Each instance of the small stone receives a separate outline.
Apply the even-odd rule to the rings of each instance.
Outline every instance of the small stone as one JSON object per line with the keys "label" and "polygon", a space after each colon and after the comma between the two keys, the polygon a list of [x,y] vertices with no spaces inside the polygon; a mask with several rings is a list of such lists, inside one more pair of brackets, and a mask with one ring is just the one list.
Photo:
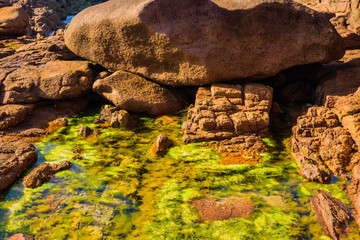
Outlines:
{"label": "small stone", "polygon": [[90,128],[84,125],[82,125],[79,131],[79,136],[83,137],[87,137],[94,133],[94,132],[95,131]]}
{"label": "small stone", "polygon": [[19,233],[17,234],[16,234],[12,236],[9,238],[7,239],[10,240],[33,240],[34,238],[32,236]]}
{"label": "small stone", "polygon": [[156,154],[162,153],[162,152],[166,151],[171,143],[170,139],[166,136],[168,135],[161,134],[156,138],[154,147],[153,148],[153,152]]}

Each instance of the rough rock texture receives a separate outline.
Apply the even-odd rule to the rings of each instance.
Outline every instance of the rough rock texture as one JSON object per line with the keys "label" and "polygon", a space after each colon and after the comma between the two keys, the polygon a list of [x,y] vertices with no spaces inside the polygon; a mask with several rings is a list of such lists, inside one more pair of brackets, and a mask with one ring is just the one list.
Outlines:
{"label": "rough rock texture", "polygon": [[135,1],[119,0],[113,0],[85,9],[74,18],[65,34],[66,45],[79,56],[96,62],[111,70],[122,70],[139,74],[162,84],[174,86],[185,85],[200,85],[240,78],[272,76],[283,70],[296,65],[328,61],[340,58],[344,55],[343,41],[328,20],[328,15],[316,12],[295,2],[284,0],[246,0],[242,1],[228,0],[172,1],[164,0],[139,0]]}
{"label": "rough rock texture", "polygon": [[315,104],[319,105],[323,105],[327,100],[327,98],[332,97],[346,96],[347,95],[353,93],[357,90],[360,85],[360,64],[359,53],[358,55],[351,56],[352,60],[338,66],[331,64],[328,67],[327,73],[325,77],[321,82],[316,88],[314,95],[315,100]]}
{"label": "rough rock texture", "polygon": [[99,117],[94,121],[94,123],[99,124],[106,124],[112,127],[122,127],[127,125],[129,121],[130,114],[125,110],[120,110],[113,106],[109,105],[103,105],[101,109]]}
{"label": "rough rock texture", "polygon": [[32,236],[19,233],[17,234],[16,234],[12,236],[9,238],[7,239],[10,240],[33,240],[34,238]]}
{"label": "rough rock texture", "polygon": [[63,161],[65,162],[57,163],[43,163],[39,165],[34,169],[27,175],[24,178],[22,182],[23,186],[27,188],[35,188],[42,185],[43,183],[47,182],[53,178],[55,173],[61,171],[70,169],[72,167],[72,163],[67,161]]}
{"label": "rough rock texture", "polygon": [[255,206],[253,202],[245,198],[223,198],[218,200],[214,200],[206,198],[202,199],[196,200],[190,203],[191,205],[195,207],[201,217],[197,222],[212,221],[217,221],[226,220],[232,218],[246,217],[252,214],[255,210]]}
{"label": "rough rock texture", "polygon": [[189,110],[187,120],[183,123],[182,128],[184,132],[183,140],[187,143],[196,142],[218,141],[252,133],[261,134],[267,133],[269,125],[269,114],[271,107],[273,91],[271,87],[259,84],[248,84],[244,86],[240,85],[220,84],[212,84],[211,87],[200,87],[197,93],[196,98],[195,107]]}
{"label": "rough rock texture", "polygon": [[31,103],[36,102],[42,99],[57,100],[71,99],[72,98],[80,97],[91,90],[92,82],[92,72],[89,66],[89,63],[85,61],[50,61],[44,66],[25,66],[16,70],[9,74],[7,76],[2,83],[2,87],[0,91],[0,103],[6,104],[17,103]]}
{"label": "rough rock texture", "polygon": [[82,125],[80,129],[78,135],[79,133],[79,136],[83,137],[87,137],[97,132],[95,131],[97,130],[94,130],[87,126],[83,125]]}
{"label": "rough rock texture", "polygon": [[348,223],[350,219],[350,214],[349,210],[344,203],[339,200],[334,198],[327,192],[319,190],[316,195],[312,197],[311,201],[319,222],[327,236],[331,237],[333,239],[337,240],[340,238],[346,238],[348,229],[349,228]]}
{"label": "rough rock texture", "polygon": [[34,146],[30,144],[21,144],[15,151],[14,155],[1,155],[0,162],[0,192],[4,190],[14,183],[19,176],[36,162],[37,157],[37,153]]}
{"label": "rough rock texture", "polygon": [[5,8],[0,8],[0,36],[18,36],[23,35],[27,33],[26,27],[28,26],[29,22],[29,17],[25,10],[23,8],[19,7],[3,7]]}
{"label": "rough rock texture", "polygon": [[294,158],[300,167],[302,175],[309,180],[322,183],[330,183],[331,179],[331,173],[337,175],[346,172],[346,168],[352,160],[353,155],[355,152],[356,148],[350,134],[340,125],[338,118],[329,108],[321,107],[313,107],[308,110],[307,115],[298,117],[297,124],[293,129],[292,150]]}
{"label": "rough rock texture", "polygon": [[185,104],[185,100],[184,95],[180,90],[176,90],[169,87],[165,87],[147,80],[137,75],[121,71],[118,71],[113,74],[105,78],[94,81],[93,90],[113,103],[118,107],[133,112],[140,113],[144,113],[152,115],[162,115],[176,112],[184,108]]}
{"label": "rough rock texture", "polygon": [[295,0],[295,1],[306,5],[317,11],[331,13],[335,15],[331,20],[331,22],[342,37],[344,38],[346,47],[360,47],[360,5],[359,0],[320,0]]}
{"label": "rough rock texture", "polygon": [[13,5],[15,6],[24,8],[30,17],[30,24],[27,30],[28,35],[41,37],[49,35],[52,31],[58,28],[65,28],[65,24],[60,21],[65,19],[67,14],[74,14],[78,11],[80,11],[90,6],[105,1],[103,0],[39,0],[0,0],[0,8]]}
{"label": "rough rock texture", "polygon": [[354,208],[353,216],[358,226],[360,227],[360,165],[358,165],[354,167],[352,171],[352,176],[350,184],[348,185],[346,189],[347,191],[347,195],[351,202]]}
{"label": "rough rock texture", "polygon": [[9,104],[11,105],[6,105],[0,106],[0,130],[4,130],[16,126],[25,120],[27,116],[31,114],[33,110],[33,105],[17,105]]}
{"label": "rough rock texture", "polygon": [[155,143],[155,144],[152,150],[155,154],[159,154],[165,152],[167,150],[171,143],[171,141],[168,137],[168,136],[164,134],[161,134],[156,138]]}

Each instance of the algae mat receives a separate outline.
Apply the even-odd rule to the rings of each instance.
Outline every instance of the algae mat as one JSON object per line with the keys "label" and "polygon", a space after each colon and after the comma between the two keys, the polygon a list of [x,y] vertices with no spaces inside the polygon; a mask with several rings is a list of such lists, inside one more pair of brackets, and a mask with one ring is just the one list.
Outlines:
{"label": "algae mat", "polygon": [[[92,123],[97,116],[97,109],[85,111],[68,120],[68,125],[36,144],[39,155],[38,163],[66,160],[71,160],[75,164],[70,170],[57,173],[54,179],[36,189],[24,189],[19,181],[6,193],[0,198],[0,240],[19,232],[32,235],[39,239],[265,239],[327,239],[317,222],[315,213],[311,210],[310,199],[317,189],[329,190],[333,196],[348,204],[349,201],[338,185],[342,181],[338,179],[328,185],[310,183],[298,175],[298,168],[289,155],[289,128],[284,120],[273,121],[272,137],[263,139],[270,151],[262,155],[262,163],[254,165],[221,165],[220,156],[213,149],[202,144],[184,144],[181,140],[181,124],[186,118],[185,111],[173,116],[154,118],[132,115],[129,127],[119,129],[100,127]],[[204,222],[200,221],[201,217],[191,202],[203,198],[215,201],[223,199],[247,199],[253,203],[254,212],[242,218],[234,218],[220,221]],[[172,147],[162,156],[156,156],[150,151],[155,138],[159,133],[167,134],[172,141]],[[82,124],[100,130],[98,135],[82,138],[77,134]],[[359,239],[359,232],[352,222],[353,232],[349,234],[348,239]]]}

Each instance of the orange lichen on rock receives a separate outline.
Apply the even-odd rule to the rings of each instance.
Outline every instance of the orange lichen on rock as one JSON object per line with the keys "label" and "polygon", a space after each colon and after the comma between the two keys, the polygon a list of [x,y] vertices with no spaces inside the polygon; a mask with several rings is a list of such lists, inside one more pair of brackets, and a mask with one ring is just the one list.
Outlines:
{"label": "orange lichen on rock", "polygon": [[237,153],[236,154],[232,153],[222,153],[221,156],[221,161],[220,163],[224,165],[232,165],[243,164],[254,165],[261,162],[261,156],[258,154],[254,153],[244,150],[245,151],[240,151]]}

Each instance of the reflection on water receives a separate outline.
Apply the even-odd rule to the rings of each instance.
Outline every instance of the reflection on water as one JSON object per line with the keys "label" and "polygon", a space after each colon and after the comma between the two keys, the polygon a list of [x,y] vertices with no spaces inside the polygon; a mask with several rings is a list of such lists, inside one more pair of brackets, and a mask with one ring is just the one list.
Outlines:
{"label": "reflection on water", "polygon": [[[73,161],[74,165],[70,170],[57,173],[53,180],[35,189],[24,189],[18,181],[0,201],[0,239],[19,232],[36,235],[38,239],[232,239],[328,239],[323,233],[310,206],[310,198],[318,188],[332,192],[333,196],[349,204],[344,192],[340,190],[336,182],[328,185],[324,185],[308,182],[297,174],[298,170],[289,153],[288,125],[279,121],[273,128],[277,134],[263,141],[269,146],[269,152],[263,155],[263,162],[254,166],[244,165],[221,165],[219,155],[212,149],[201,144],[183,144],[181,140],[182,133],[180,126],[186,115],[183,111],[177,115],[158,118],[131,116],[129,127],[118,129],[99,127],[91,122],[98,116],[91,109],[68,120],[68,125],[36,144],[39,154],[38,163],[65,160]],[[256,212],[249,217],[202,223],[198,223],[199,215],[189,203],[192,199],[207,197],[218,199],[229,196],[249,198],[256,205]],[[167,134],[173,142],[172,146],[164,156],[158,157],[154,156],[150,149],[156,136],[161,133]],[[100,134],[81,139],[77,134],[82,124],[100,130]],[[354,232],[349,235],[349,239],[357,239],[357,228],[353,226]]]}

